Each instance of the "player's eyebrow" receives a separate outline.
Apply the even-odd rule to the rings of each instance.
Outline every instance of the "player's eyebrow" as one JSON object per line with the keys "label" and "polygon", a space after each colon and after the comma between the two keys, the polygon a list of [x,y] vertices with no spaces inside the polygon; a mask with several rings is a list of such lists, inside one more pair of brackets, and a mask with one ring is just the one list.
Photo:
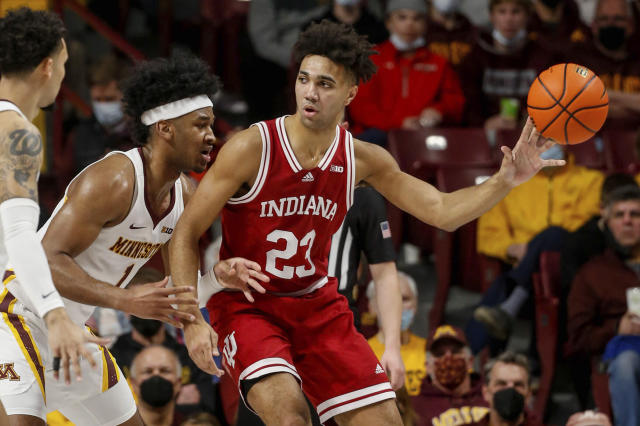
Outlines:
{"label": "player's eyebrow", "polygon": [[[328,75],[319,75],[318,74],[317,79],[326,80],[331,82],[336,83],[335,79],[332,77]],[[301,70],[299,73],[304,75],[305,76],[310,78],[311,77],[309,73]]]}

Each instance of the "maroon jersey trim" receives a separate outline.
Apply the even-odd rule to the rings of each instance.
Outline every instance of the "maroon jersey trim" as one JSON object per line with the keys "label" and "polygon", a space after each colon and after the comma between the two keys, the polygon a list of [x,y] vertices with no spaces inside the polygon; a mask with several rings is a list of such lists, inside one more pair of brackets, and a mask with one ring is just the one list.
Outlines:
{"label": "maroon jersey trim", "polygon": [[[138,190],[143,190],[143,197],[145,202],[146,208],[152,220],[154,229],[158,224],[158,223],[171,213],[174,207],[176,198],[175,191],[175,182],[170,191],[170,201],[168,207],[159,215],[155,213],[151,207],[151,203],[148,197],[147,188],[147,178],[145,165],[146,161],[143,153],[142,148],[138,148],[138,153],[141,159],[144,179],[144,187]],[[136,178],[137,181],[137,175]]]}
{"label": "maroon jersey trim", "polygon": [[229,204],[238,204],[247,203],[253,201],[262,189],[266,180],[268,173],[270,160],[271,144],[269,133],[269,131],[265,122],[260,122],[254,125],[256,125],[260,131],[262,143],[262,154],[260,166],[255,182],[250,191],[241,197],[231,198],[226,202]]}

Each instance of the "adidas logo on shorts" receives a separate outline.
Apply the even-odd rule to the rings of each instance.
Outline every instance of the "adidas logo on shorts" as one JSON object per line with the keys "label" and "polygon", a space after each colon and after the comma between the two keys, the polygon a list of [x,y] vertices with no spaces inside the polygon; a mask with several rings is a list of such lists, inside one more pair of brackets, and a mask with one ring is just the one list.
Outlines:
{"label": "adidas logo on shorts", "polygon": [[375,374],[381,374],[385,373],[384,369],[382,368],[380,364],[377,364],[375,372]]}
{"label": "adidas logo on shorts", "polygon": [[311,172],[309,172],[302,178],[302,182],[310,182],[314,181],[314,178]]}

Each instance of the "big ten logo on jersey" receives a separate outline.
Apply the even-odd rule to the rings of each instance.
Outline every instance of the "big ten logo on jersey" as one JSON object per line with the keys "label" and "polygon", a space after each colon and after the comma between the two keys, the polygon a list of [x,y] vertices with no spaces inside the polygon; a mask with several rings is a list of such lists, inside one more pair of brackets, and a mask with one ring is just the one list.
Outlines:
{"label": "big ten logo on jersey", "polygon": [[7,379],[11,381],[19,381],[20,377],[16,372],[14,368],[14,363],[3,363],[5,364],[0,364],[0,380],[5,380]]}
{"label": "big ten logo on jersey", "polygon": [[223,354],[225,358],[227,363],[231,368],[235,368],[235,362],[234,358],[237,351],[237,344],[234,336],[235,332],[234,330],[233,332],[225,337],[224,341],[224,345]]}
{"label": "big ten logo on jersey", "polygon": [[433,418],[432,421],[433,425],[438,426],[461,425],[479,422],[490,410],[486,407],[474,407],[465,406],[458,408],[450,408],[438,416]]}
{"label": "big ten logo on jersey", "polygon": [[164,233],[171,235],[173,231],[173,228],[168,227],[164,226],[163,225],[161,232]]}
{"label": "big ten logo on jersey", "polygon": [[265,201],[261,202],[261,211],[260,218],[277,216],[278,217],[296,215],[306,215],[321,216],[330,221],[333,219],[337,211],[337,203],[329,199],[318,196],[310,195],[307,200],[306,194],[297,196],[282,198],[277,201],[273,200]]}

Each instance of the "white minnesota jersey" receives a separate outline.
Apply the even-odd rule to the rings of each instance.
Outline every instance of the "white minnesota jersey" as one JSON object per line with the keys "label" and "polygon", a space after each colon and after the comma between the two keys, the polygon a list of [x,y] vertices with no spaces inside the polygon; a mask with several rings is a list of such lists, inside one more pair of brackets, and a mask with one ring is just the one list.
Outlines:
{"label": "white minnesota jersey", "polygon": [[[4,241],[4,237],[3,226],[0,217],[0,267],[3,267],[2,271],[4,271],[8,262],[8,254],[5,245]],[[13,111],[17,113],[21,116],[28,122],[30,121],[26,117],[16,105],[8,101],[0,101],[0,112],[9,111]]]}
{"label": "white minnesota jersey", "polygon": [[[85,250],[74,258],[78,265],[91,277],[118,287],[125,287],[136,274],[139,269],[169,240],[184,207],[181,180],[177,179],[171,192],[170,205],[160,217],[155,217],[148,207],[145,189],[144,159],[140,149],[133,149],[126,152],[112,152],[107,155],[126,155],[134,165],[136,184],[131,208],[126,218],[117,225],[102,229],[93,243]],[[86,305],[63,298],[68,314],[75,323],[83,326],[96,307]],[[21,285],[16,278],[8,284],[9,291],[29,309],[28,300],[19,289]],[[39,238],[43,237],[51,221],[61,208],[66,200],[66,196],[57,205],[50,219],[38,232]]]}

